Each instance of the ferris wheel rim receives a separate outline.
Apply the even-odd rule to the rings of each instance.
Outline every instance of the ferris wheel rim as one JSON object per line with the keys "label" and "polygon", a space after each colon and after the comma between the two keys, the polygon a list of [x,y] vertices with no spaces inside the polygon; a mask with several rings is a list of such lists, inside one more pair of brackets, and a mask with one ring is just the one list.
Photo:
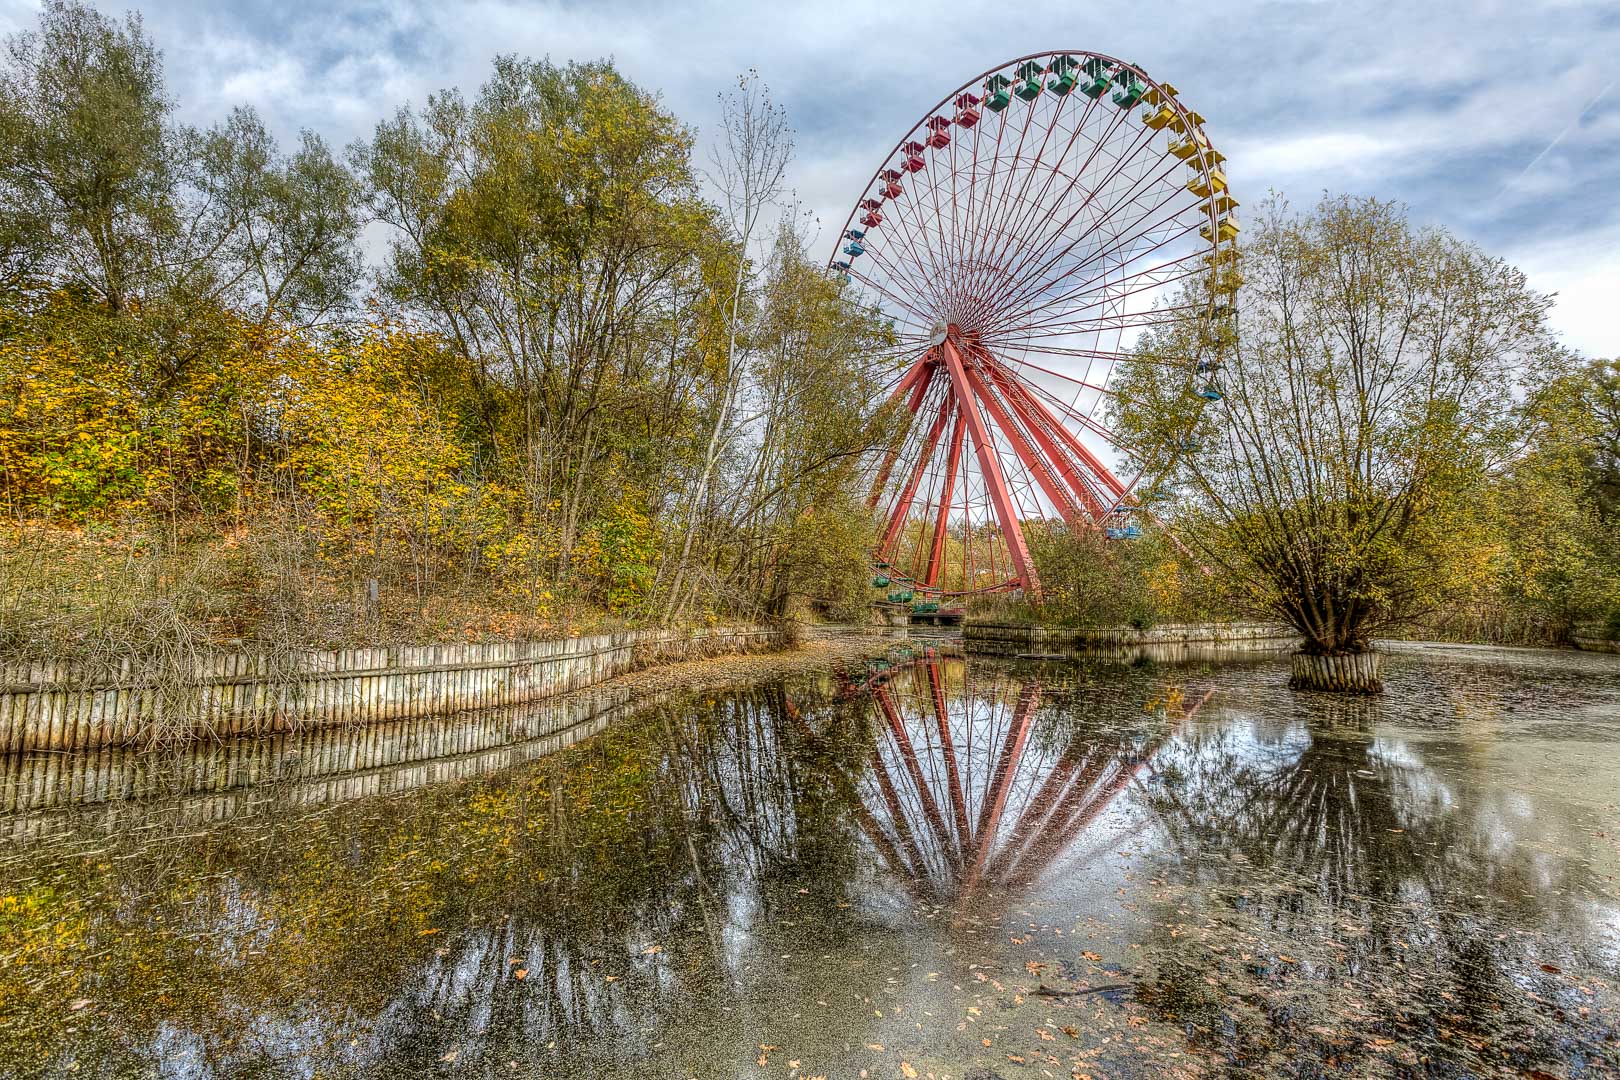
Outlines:
{"label": "ferris wheel rim", "polygon": [[[1060,517],[1071,526],[1158,517],[1134,492],[1155,470],[1147,445],[1132,447],[1105,413],[1117,366],[1135,351],[1134,334],[1160,326],[1197,324],[1189,353],[1148,360],[1183,369],[1192,389],[1236,283],[1236,206],[1200,115],[1179,98],[1179,90],[1130,61],[1088,48],[1026,52],[982,70],[927,108],[884,154],[854,201],[825,264],[843,286],[858,281],[862,305],[886,320],[887,342],[876,350],[896,366],[882,393],[911,412],[905,433],[884,452],[867,504],[889,516],[873,557],[908,600],[914,584],[928,597],[959,597],[1039,585],[1028,549],[1031,527]],[[938,564],[952,537],[966,550],[984,543],[988,569],[967,550],[959,588],[947,588]],[[918,569],[926,518],[937,518],[926,580]],[[974,424],[970,454],[963,455],[962,426]],[[1146,101],[1141,130],[1129,122],[1137,104]],[[911,569],[889,563],[910,546]],[[966,191],[966,218],[958,220],[958,196]],[[1178,289],[1169,308],[1156,291]],[[1065,382],[1057,395],[1041,374]],[[940,441],[953,416],[951,439]]]}
{"label": "ferris wheel rim", "polygon": [[[1150,87],[1161,92],[1166,84],[1152,78],[1135,63],[1094,50],[1077,48],[1045,50],[1026,54],[1003,61],[979,73],[951,91],[926,110],[884,154],[880,163],[861,188],[867,192],[881,176],[890,161],[936,112],[984,80],[1008,67],[1032,60],[1059,55],[1086,55],[1130,69]],[[1184,119],[1192,112],[1176,96],[1162,96],[1163,100]],[[838,233],[840,237],[850,229],[861,207],[858,199],[851,209]],[[836,240],[823,268],[831,271],[839,254]],[[1211,168],[1203,155],[1197,155],[1197,167],[1208,177]],[[1216,215],[1211,212],[1210,219],[1214,221]]]}

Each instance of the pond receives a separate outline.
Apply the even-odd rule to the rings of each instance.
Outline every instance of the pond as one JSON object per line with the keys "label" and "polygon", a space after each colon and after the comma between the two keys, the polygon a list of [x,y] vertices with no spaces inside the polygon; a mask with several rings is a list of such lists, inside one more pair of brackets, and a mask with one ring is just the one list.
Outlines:
{"label": "pond", "polygon": [[563,732],[533,739],[521,709],[203,749],[174,757],[102,754],[0,763],[0,1074],[207,1077],[813,1077],[1614,1076],[1620,1053],[1620,656],[1404,645],[1389,659],[1385,697],[1356,701],[1287,691],[1284,659],[1013,661],[908,647],[865,667],[646,701],[604,695]]}

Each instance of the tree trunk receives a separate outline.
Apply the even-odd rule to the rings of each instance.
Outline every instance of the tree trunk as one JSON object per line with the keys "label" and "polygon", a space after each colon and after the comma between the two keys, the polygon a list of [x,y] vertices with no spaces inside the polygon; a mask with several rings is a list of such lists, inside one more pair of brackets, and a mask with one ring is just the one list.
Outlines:
{"label": "tree trunk", "polygon": [[1311,690],[1342,693],[1375,694],[1384,691],[1381,679],[1382,654],[1371,650],[1363,652],[1339,655],[1320,655],[1297,652],[1292,655],[1292,670],[1289,687],[1296,690]]}

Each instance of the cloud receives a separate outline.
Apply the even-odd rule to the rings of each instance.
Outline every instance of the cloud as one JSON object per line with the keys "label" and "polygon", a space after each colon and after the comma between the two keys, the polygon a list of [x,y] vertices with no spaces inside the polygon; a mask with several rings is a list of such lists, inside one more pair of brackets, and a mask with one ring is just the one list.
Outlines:
{"label": "cloud", "polygon": [[[211,124],[236,104],[253,104],[284,139],[308,126],[338,146],[367,135],[379,119],[446,86],[475,90],[498,51],[581,60],[607,56],[701,132],[716,119],[715,96],[739,70],[757,67],[788,107],[797,131],[796,192],[823,219],[823,246],[897,138],[952,88],[1008,57],[1055,48],[1095,49],[1131,59],[1176,86],[1205,117],[1240,198],[1251,203],[1273,186],[1305,205],[1326,189],[1404,200],[1417,220],[1445,225],[1494,252],[1522,259],[1536,286],[1563,294],[1554,320],[1570,340],[1593,352],[1620,353],[1620,325],[1606,310],[1620,290],[1611,256],[1620,224],[1620,92],[1609,91],[1620,49],[1620,11],[1611,1],[1533,0],[1512,4],[1481,0],[1395,6],[1379,0],[1233,0],[1228,4],[1138,8],[1041,0],[993,10],[916,2],[787,4],[754,0],[654,3],[649,0],[402,2],[315,0],[223,5],[206,0],[150,0],[139,5],[167,59],[171,83],[189,121]],[[31,24],[32,4],[0,0],[0,30]]]}

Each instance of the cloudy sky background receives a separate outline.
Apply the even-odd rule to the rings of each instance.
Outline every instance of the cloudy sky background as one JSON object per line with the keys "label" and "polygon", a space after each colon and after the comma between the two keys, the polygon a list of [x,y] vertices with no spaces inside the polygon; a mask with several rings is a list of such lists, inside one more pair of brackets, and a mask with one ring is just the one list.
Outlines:
{"label": "cloudy sky background", "polygon": [[[289,145],[301,127],[316,130],[338,147],[368,136],[378,119],[445,86],[476,90],[497,51],[567,60],[611,56],[632,80],[661,93],[668,107],[703,135],[717,118],[716,96],[741,69],[756,67],[788,108],[798,136],[792,182],[804,205],[822,216],[824,247],[894,141],[953,87],[1006,58],[1047,49],[1095,50],[1132,59],[1157,78],[1175,82],[1226,155],[1234,194],[1251,204],[1270,188],[1308,205],[1325,189],[1401,199],[1417,221],[1440,223],[1523,266],[1538,289],[1560,294],[1553,323],[1570,345],[1594,356],[1620,353],[1620,0],[1335,2],[1227,0],[1225,4],[1023,3],[933,6],[902,0],[792,7],[767,0],[710,3],[354,2],[215,3],[204,0],[147,0],[136,5],[165,56],[172,91],[187,122],[211,125],[237,104],[252,104]],[[33,26],[35,5],[30,0],[0,0],[0,32]],[[101,0],[114,13],[130,4]]]}

